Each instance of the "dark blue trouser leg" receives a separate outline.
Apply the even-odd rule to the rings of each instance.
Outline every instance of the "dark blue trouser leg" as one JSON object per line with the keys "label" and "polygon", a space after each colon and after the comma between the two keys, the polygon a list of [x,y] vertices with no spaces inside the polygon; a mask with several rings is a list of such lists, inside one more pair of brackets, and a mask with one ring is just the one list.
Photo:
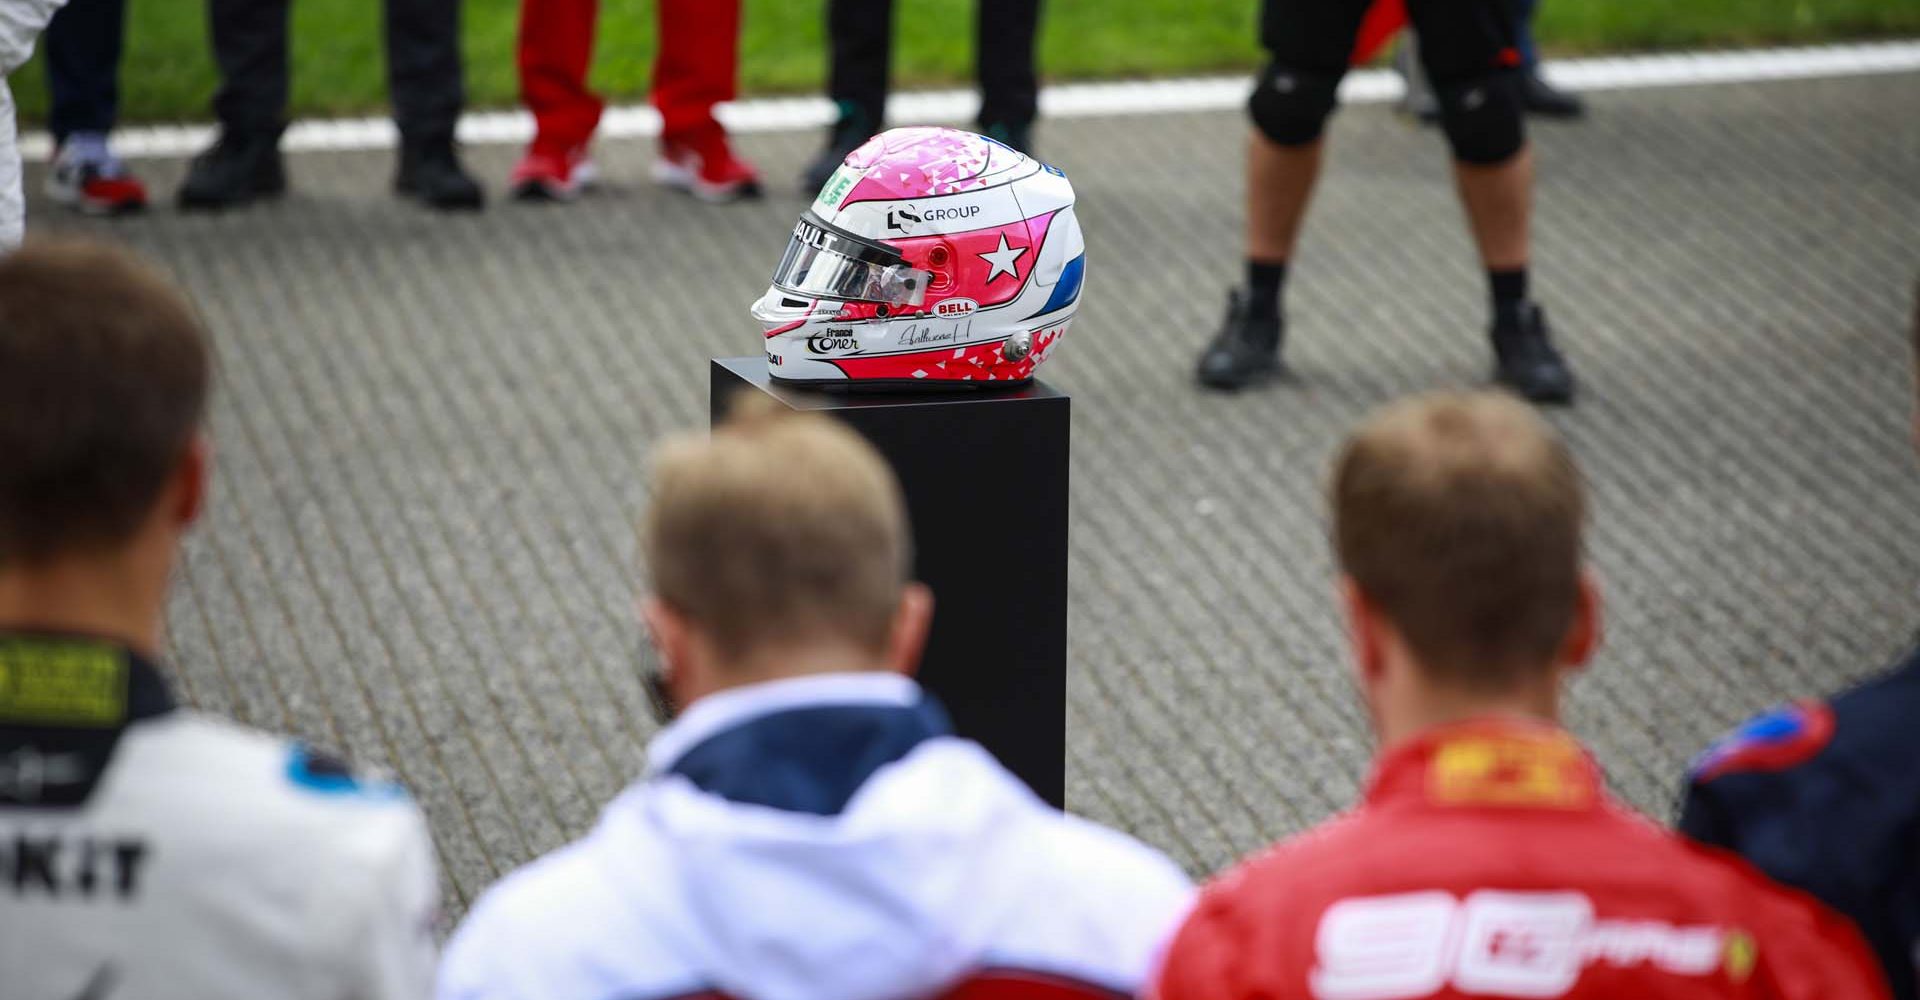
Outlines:
{"label": "dark blue trouser leg", "polygon": [[119,70],[125,24],[125,0],[71,0],[53,18],[44,35],[50,101],[49,128],[57,143],[75,132],[108,132],[117,119]]}
{"label": "dark blue trouser leg", "polygon": [[1517,19],[1515,36],[1523,64],[1529,70],[1536,68],[1539,61],[1538,51],[1533,32],[1533,21],[1539,5],[1539,0],[1510,0]]}

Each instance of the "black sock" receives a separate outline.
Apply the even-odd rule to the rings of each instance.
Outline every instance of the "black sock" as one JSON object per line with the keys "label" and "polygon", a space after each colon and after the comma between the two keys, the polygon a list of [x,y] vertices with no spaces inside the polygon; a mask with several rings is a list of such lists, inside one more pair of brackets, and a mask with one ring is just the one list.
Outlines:
{"label": "black sock", "polygon": [[1265,262],[1249,259],[1247,263],[1247,290],[1249,315],[1256,319],[1278,318],[1287,268],[1286,262]]}
{"label": "black sock", "polygon": [[1515,319],[1519,316],[1523,304],[1527,301],[1528,285],[1528,273],[1526,268],[1488,271],[1493,312],[1496,322]]}

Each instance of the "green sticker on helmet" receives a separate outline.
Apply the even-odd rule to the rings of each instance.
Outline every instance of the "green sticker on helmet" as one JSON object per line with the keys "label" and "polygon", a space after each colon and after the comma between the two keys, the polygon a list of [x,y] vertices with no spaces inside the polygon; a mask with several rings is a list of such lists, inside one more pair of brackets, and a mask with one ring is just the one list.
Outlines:
{"label": "green sticker on helmet", "polygon": [[859,178],[860,172],[844,164],[836,169],[820,192],[817,200],[823,207],[830,208],[836,207]]}

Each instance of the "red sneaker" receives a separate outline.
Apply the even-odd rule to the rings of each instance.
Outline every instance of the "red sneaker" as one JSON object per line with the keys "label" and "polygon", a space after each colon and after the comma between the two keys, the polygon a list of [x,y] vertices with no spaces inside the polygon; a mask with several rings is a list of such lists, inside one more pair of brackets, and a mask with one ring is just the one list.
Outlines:
{"label": "red sneaker", "polygon": [[660,184],[689,192],[704,202],[721,203],[761,196],[762,189],[758,173],[749,163],[734,156],[723,131],[716,126],[710,131],[684,137],[662,137],[658,158],[654,166],[654,179]]}
{"label": "red sneaker", "polygon": [[71,159],[57,155],[46,181],[46,192],[53,201],[89,215],[115,216],[140,211],[147,205],[148,197],[144,184],[117,160],[99,161]]}
{"label": "red sneaker", "polygon": [[597,171],[582,145],[562,154],[531,147],[513,169],[509,181],[511,197],[523,201],[571,201],[597,180]]}

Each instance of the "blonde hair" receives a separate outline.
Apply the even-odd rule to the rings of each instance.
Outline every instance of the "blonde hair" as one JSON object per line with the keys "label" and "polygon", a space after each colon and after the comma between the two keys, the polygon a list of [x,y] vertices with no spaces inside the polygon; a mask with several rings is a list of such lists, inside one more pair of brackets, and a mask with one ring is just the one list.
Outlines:
{"label": "blonde hair", "polygon": [[1349,437],[1336,462],[1331,491],[1336,552],[1342,568],[1395,625],[1433,678],[1475,691],[1504,690],[1551,666],[1576,613],[1586,498],[1579,471],[1561,438],[1530,407],[1504,392],[1430,394],[1395,403],[1373,415]]}
{"label": "blonde hair", "polygon": [[824,415],[789,411],[768,399],[752,395],[735,402],[731,415],[709,435],[679,435],[661,444],[654,456],[652,502],[642,529],[642,547],[656,596],[702,626],[728,658],[783,643],[828,640],[850,641],[875,652],[883,651],[910,570],[911,545],[904,503],[895,477],[874,448],[848,427]]}

